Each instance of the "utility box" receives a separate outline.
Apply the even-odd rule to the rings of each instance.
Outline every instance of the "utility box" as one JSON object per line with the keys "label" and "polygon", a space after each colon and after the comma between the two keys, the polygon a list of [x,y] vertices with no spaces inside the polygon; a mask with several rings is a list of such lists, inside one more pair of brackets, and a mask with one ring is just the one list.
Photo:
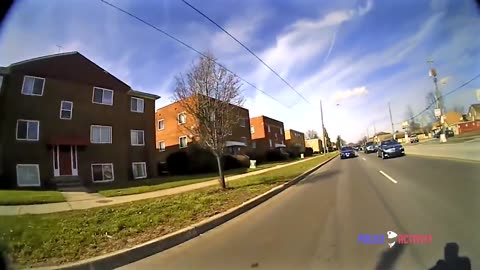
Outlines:
{"label": "utility box", "polygon": [[250,168],[252,169],[256,168],[256,160],[250,160]]}

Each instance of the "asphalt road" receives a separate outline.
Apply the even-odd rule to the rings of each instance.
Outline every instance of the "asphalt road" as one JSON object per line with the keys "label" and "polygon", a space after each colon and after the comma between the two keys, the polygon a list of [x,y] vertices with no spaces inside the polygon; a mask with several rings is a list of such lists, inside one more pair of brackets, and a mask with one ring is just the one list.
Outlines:
{"label": "asphalt road", "polygon": [[[343,160],[337,158],[300,183],[252,210],[194,239],[166,251],[125,266],[119,269],[173,269],[177,270],[256,269],[307,269],[428,269],[443,257],[444,247],[447,242],[456,242],[460,247],[460,256],[468,256],[472,263],[472,269],[480,269],[480,163],[455,161],[408,156],[385,160],[378,159],[375,154],[362,154],[358,158]],[[357,243],[358,234],[385,234],[388,230],[401,234],[432,234],[432,243],[420,245],[396,245],[391,249],[386,245],[365,245]]]}

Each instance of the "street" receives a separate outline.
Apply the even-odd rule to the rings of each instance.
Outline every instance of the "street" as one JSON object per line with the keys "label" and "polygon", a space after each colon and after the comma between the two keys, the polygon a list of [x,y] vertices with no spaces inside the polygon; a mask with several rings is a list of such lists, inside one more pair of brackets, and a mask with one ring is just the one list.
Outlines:
{"label": "street", "polygon": [[[414,156],[408,156],[385,160],[378,159],[375,154],[360,154],[358,158],[342,160],[337,158],[301,182],[256,208],[216,228],[201,236],[166,251],[125,266],[119,269],[210,269],[405,269],[430,269],[439,259],[443,259],[444,245],[449,242],[456,242],[460,248],[460,256],[469,256],[473,269],[480,269],[480,181],[480,163],[454,161]],[[385,234],[388,230],[401,234],[432,234],[432,244],[396,245],[390,249],[387,244],[368,245],[357,243],[358,234]]]}

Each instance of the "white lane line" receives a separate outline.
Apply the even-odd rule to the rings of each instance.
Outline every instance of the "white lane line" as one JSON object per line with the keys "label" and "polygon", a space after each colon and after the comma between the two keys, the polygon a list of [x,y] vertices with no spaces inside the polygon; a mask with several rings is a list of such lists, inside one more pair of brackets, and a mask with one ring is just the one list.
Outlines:
{"label": "white lane line", "polygon": [[396,184],[397,182],[398,184],[398,182],[387,174],[382,171],[379,171],[381,174],[391,181]]}
{"label": "white lane line", "polygon": [[367,160],[363,157],[361,158],[365,161]]}

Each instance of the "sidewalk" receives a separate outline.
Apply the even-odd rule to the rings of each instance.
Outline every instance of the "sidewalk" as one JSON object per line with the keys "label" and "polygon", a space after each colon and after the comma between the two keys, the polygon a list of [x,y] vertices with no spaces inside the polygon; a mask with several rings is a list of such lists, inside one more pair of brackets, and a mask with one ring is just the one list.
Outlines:
{"label": "sidewalk", "polygon": [[[0,206],[0,215],[42,214],[85,209],[106,206],[141,200],[177,194],[219,184],[217,180],[212,180],[203,182],[172,188],[145,193],[113,197],[108,197],[66,202],[44,204],[9,206]],[[307,158],[302,160],[272,167],[239,175],[232,176],[225,178],[227,182],[246,177],[263,173],[302,162],[313,159],[311,158]]]}
{"label": "sidewalk", "polygon": [[460,143],[444,144],[440,143],[409,145],[405,145],[406,154],[430,156],[437,157],[441,157],[461,159],[467,160],[480,161],[480,140],[473,140],[469,142]]}

